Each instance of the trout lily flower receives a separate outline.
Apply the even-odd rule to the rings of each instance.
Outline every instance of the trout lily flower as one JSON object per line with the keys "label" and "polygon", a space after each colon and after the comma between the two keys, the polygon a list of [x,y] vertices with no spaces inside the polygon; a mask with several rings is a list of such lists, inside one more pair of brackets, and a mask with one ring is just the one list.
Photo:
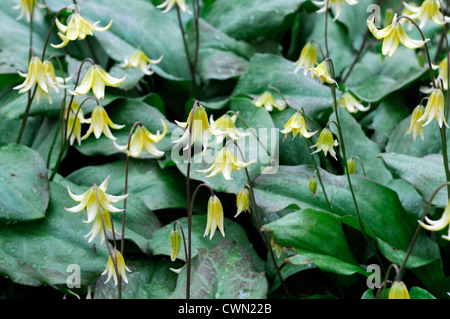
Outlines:
{"label": "trout lily flower", "polygon": [[404,134],[407,135],[413,133],[413,139],[416,140],[417,134],[421,134],[420,135],[423,141],[424,139],[424,130],[423,126],[424,122],[423,121],[419,121],[419,119],[423,116],[425,109],[422,105],[418,105],[413,111],[411,118],[410,125],[408,131]]}
{"label": "trout lily flower", "polygon": [[19,20],[25,15],[28,22],[30,21],[32,16],[35,17],[36,15],[35,7],[37,6],[40,9],[44,9],[46,6],[40,3],[36,0],[20,0],[20,3],[14,7],[12,9],[17,10],[21,9],[21,13],[20,14],[17,18],[17,20]]}
{"label": "trout lily flower", "polygon": [[115,141],[117,139],[111,134],[110,127],[114,129],[120,129],[124,127],[124,125],[119,125],[112,122],[104,108],[99,104],[95,106],[91,114],[91,118],[86,120],[86,123],[90,123],[90,127],[86,133],[82,138],[83,140],[89,137],[92,132],[98,140],[102,133],[108,138]]}
{"label": "trout lily flower", "polygon": [[359,111],[365,111],[369,110],[370,106],[369,104],[366,108],[360,101],[358,101],[350,92],[346,92],[342,94],[341,98],[337,101],[337,105],[344,108],[349,112],[352,113],[356,113]]}
{"label": "trout lily flower", "polygon": [[66,120],[67,118],[67,127],[66,138],[70,140],[70,145],[73,145],[73,141],[74,142],[76,138],[79,146],[81,143],[81,129],[83,124],[88,122],[84,117],[83,112],[79,105],[79,103],[74,99],[71,106],[66,108],[65,115]]}
{"label": "trout lily flower", "polygon": [[297,66],[296,67],[293,73],[297,73],[300,69],[304,69],[304,74],[305,76],[308,72],[308,68],[314,68],[317,64],[318,66],[317,55],[317,50],[314,45],[310,42],[308,42],[303,48],[300,54],[299,59],[293,64]]}
{"label": "trout lily flower", "polygon": [[416,122],[427,121],[421,126],[427,126],[435,117],[438,122],[440,129],[444,123],[447,128],[448,128],[445,118],[445,109],[444,96],[441,89],[434,89],[431,93],[429,97],[423,114]]}
{"label": "trout lily flower", "polygon": [[382,52],[383,55],[388,55],[388,57],[392,57],[395,53],[398,47],[400,42],[405,46],[410,49],[416,49],[422,47],[430,39],[420,40],[414,40],[408,37],[401,24],[397,20],[397,14],[395,14],[392,21],[390,25],[380,30],[377,29],[374,22],[375,21],[375,17],[367,21],[368,27],[369,29],[376,39],[380,40],[383,39]]}
{"label": "trout lily flower", "polygon": [[[422,227],[430,231],[439,231],[443,229],[449,225],[450,223],[450,202],[449,202],[446,207],[440,219],[436,220],[432,220],[426,216],[425,219],[425,223],[420,220],[418,222]],[[443,235],[442,238],[443,238],[450,241],[450,227],[447,235]]]}
{"label": "trout lily flower", "polygon": [[217,228],[219,229],[223,237],[225,237],[224,226],[224,217],[223,208],[221,203],[218,197],[215,195],[209,198],[207,209],[207,222],[205,231],[204,236],[210,234],[210,238],[211,240]]}
{"label": "trout lily flower", "polygon": [[[328,1],[328,9],[330,9],[332,4],[334,4],[335,8],[335,16],[333,20],[334,21],[338,19],[341,13],[342,9],[342,4],[343,0],[322,0],[323,1],[313,1],[313,4],[322,8],[317,11],[319,13],[326,12],[327,8],[327,1]],[[358,4],[358,1],[354,0],[345,0],[346,3],[350,5],[354,5]]]}
{"label": "trout lily flower", "polygon": [[389,292],[388,299],[410,299],[410,296],[407,288],[403,281],[395,281],[394,282],[391,287]]}
{"label": "trout lily flower", "polygon": [[218,144],[222,143],[226,136],[227,136],[234,140],[237,140],[250,134],[249,132],[247,133],[243,132],[236,127],[235,124],[237,118],[237,114],[232,115],[224,114],[215,121],[214,122],[213,115],[210,116],[210,127],[217,131],[224,132],[227,134],[216,135],[216,143]]}
{"label": "trout lily flower", "polygon": [[[159,131],[155,134],[150,133],[144,126],[139,125],[135,130],[130,140],[130,146],[128,155],[135,158],[140,156],[144,148],[151,156],[157,157],[161,157],[164,153],[156,148],[154,144],[162,140],[165,136],[167,132],[167,126],[162,118],[161,120],[163,127],[163,131],[160,135]],[[127,152],[128,145],[119,145],[113,140],[114,145],[118,150]]]}
{"label": "trout lily flower", "polygon": [[448,90],[448,60],[446,56],[440,63],[438,66],[439,71],[438,76],[436,79],[436,83],[442,83],[443,87],[444,90]]}
{"label": "trout lily flower", "polygon": [[419,7],[413,4],[409,4],[403,1],[405,8],[410,12],[409,17],[414,20],[420,21],[419,28],[423,29],[431,18],[435,24],[442,25],[446,23],[450,22],[450,18],[442,15],[440,7],[440,2],[435,0],[425,0]]}
{"label": "trout lily flower", "polygon": [[70,93],[77,96],[86,94],[90,91],[91,87],[93,92],[97,99],[104,99],[105,86],[116,87],[123,83],[126,79],[126,75],[119,79],[111,76],[106,72],[98,65],[90,66],[83,79],[81,84],[76,87],[74,91],[70,91]]}
{"label": "trout lily flower", "polygon": [[273,111],[273,107],[277,108],[280,112],[286,108],[286,103],[282,100],[276,99],[270,91],[266,91],[261,95],[253,100],[252,103],[257,107],[265,106],[263,107],[269,112]]}
{"label": "trout lily flower", "polygon": [[312,148],[316,146],[317,150],[311,153],[314,154],[322,150],[326,156],[328,152],[329,152],[331,156],[335,158],[337,161],[336,154],[336,153],[333,148],[334,146],[338,146],[338,141],[334,140],[333,135],[329,129],[325,128],[326,129],[323,129],[319,136],[319,138],[316,144],[312,146],[310,147]]}
{"label": "trout lily flower", "polygon": [[203,173],[211,173],[206,177],[213,177],[221,173],[222,173],[225,180],[232,180],[231,175],[231,171],[238,171],[243,168],[250,166],[254,161],[253,159],[251,162],[246,163],[239,160],[235,154],[225,145],[218,153],[215,159],[213,164],[207,169],[201,170],[197,170],[198,172]]}
{"label": "trout lily flower", "polygon": [[[106,193],[109,177],[109,175],[101,184],[100,186],[96,187],[95,185],[88,189],[84,194],[78,195],[72,193],[69,186],[67,186],[68,194],[75,201],[80,203],[72,208],[64,208],[69,212],[74,213],[78,213],[86,209],[87,213],[87,219],[86,223],[91,223],[99,213],[99,208],[97,204],[99,203],[101,209],[110,212],[121,212],[124,210],[115,207],[112,204],[117,202],[123,200],[128,197],[128,194],[120,196],[114,196]],[[98,196],[98,202],[96,201]]]}
{"label": "trout lily flower", "polygon": [[[124,282],[128,284],[128,282],[125,271],[130,272],[132,271],[125,265],[125,263],[124,259],[121,253],[115,248],[114,248],[113,252],[114,258],[116,262],[119,275],[121,276],[124,281]],[[104,283],[106,284],[111,278],[114,278],[115,285],[117,286],[118,282],[118,276],[116,272],[115,266],[111,256],[110,256],[107,263],[107,267],[103,273],[100,275],[103,275],[108,274],[107,279]]]}
{"label": "trout lily flower", "polygon": [[150,59],[142,50],[138,48],[134,52],[131,56],[129,60],[126,57],[124,63],[120,65],[123,68],[135,68],[139,67],[144,75],[151,75],[155,72],[151,69],[151,65],[160,63],[163,58],[163,56],[162,55],[159,59],[155,60]]}
{"label": "trout lily flower", "polygon": [[192,110],[191,110],[189,114],[188,118],[186,122],[181,122],[175,121],[177,125],[181,127],[186,129],[183,135],[177,140],[173,141],[173,143],[180,143],[188,140],[191,128],[190,127],[192,117],[192,131],[191,144],[186,146],[184,149],[185,150],[192,146],[199,137],[203,146],[203,152],[205,152],[207,148],[208,142],[210,135],[215,136],[227,134],[224,132],[218,131],[209,125],[207,114],[203,106],[199,105]]}
{"label": "trout lily flower", "polygon": [[[96,215],[93,222],[93,226],[91,230],[85,237],[89,237],[88,241],[89,243],[93,241],[100,233],[101,241],[100,245],[104,245],[103,244],[106,238],[105,237],[105,232],[103,228],[103,223],[105,224],[106,232],[109,237],[109,235],[108,234],[113,232],[113,228],[112,223],[110,216],[110,212],[106,211],[107,210],[102,210],[101,215],[99,214]],[[119,234],[115,229],[114,232],[116,235],[120,235]],[[85,223],[87,223],[86,220]]]}
{"label": "trout lily flower", "polygon": [[326,60],[322,61],[317,67],[313,68],[307,68],[313,78],[318,78],[320,82],[321,83],[326,82],[330,84],[334,84],[333,83],[337,86],[338,86],[337,82],[331,77],[328,71],[327,64]]}
{"label": "trout lily flower", "polygon": [[98,21],[92,24],[83,17],[81,15],[79,12],[75,12],[67,18],[67,26],[63,24],[56,18],[55,22],[58,29],[59,30],[58,35],[63,42],[57,45],[51,44],[51,46],[57,49],[65,47],[70,41],[80,40],[84,40],[87,35],[93,36],[93,31],[102,32],[107,31],[111,27],[113,20],[110,21],[109,24],[104,27],[100,27],[96,26],[101,22]]}
{"label": "trout lily flower", "polygon": [[286,134],[283,140],[285,140],[287,136],[287,134],[292,133],[293,135],[293,139],[295,138],[297,134],[306,138],[309,138],[314,135],[317,131],[313,132],[308,132],[306,126],[305,120],[303,116],[298,112],[296,112],[288,121],[284,126],[284,129],[280,131],[282,134]]}
{"label": "trout lily flower", "polygon": [[175,229],[176,230],[172,229],[169,235],[169,239],[170,251],[171,261],[175,261],[180,251],[181,245],[181,236],[179,231]]}
{"label": "trout lily flower", "polygon": [[236,203],[237,208],[237,212],[234,218],[238,217],[241,213],[241,212],[245,211],[250,212],[249,195],[249,191],[245,186],[244,189],[243,187],[239,193],[238,192]]}
{"label": "trout lily flower", "polygon": [[164,13],[165,13],[171,10],[175,4],[179,7],[179,9],[183,11],[184,12],[191,14],[186,4],[185,0],[167,0],[156,7],[159,9],[161,9],[166,8],[161,12]]}

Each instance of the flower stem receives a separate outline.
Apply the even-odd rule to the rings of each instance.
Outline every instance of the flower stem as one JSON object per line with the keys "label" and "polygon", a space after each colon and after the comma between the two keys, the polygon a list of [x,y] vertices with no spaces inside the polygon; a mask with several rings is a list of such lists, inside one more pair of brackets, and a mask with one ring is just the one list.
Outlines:
{"label": "flower stem", "polygon": [[195,73],[194,66],[192,62],[190,57],[188,44],[186,38],[186,32],[185,32],[181,18],[180,10],[178,6],[176,4],[176,9],[178,21],[181,32],[182,39],[185,52],[187,59],[189,70],[190,70],[191,80],[190,90],[189,97],[192,97],[193,91],[193,86],[195,82]]}

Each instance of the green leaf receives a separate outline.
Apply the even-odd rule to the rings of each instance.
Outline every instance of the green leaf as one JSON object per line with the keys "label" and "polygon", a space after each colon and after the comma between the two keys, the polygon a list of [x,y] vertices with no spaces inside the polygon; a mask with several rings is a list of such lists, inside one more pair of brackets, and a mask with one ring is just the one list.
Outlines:
{"label": "green leaf", "polygon": [[323,270],[344,275],[350,275],[354,273],[366,274],[366,271],[357,263],[350,250],[340,222],[335,216],[325,212],[311,209],[302,209],[304,210],[289,214],[271,223],[264,225],[263,228],[271,233],[275,242],[280,245],[290,248],[294,248],[302,257],[307,259]]}
{"label": "green leaf", "polygon": [[49,186],[46,167],[44,162],[39,154],[28,147],[21,145],[11,144],[0,148],[0,192],[2,195],[0,203],[0,219],[8,221],[28,221],[43,218],[45,215],[49,200]]}
{"label": "green leaf", "polygon": [[[200,249],[198,255],[192,260],[191,291],[191,298],[196,299],[264,299],[267,295],[268,284],[264,274],[260,272],[255,271],[252,258],[242,246],[229,239],[225,239],[219,243],[216,247],[206,250]],[[186,268],[185,266],[178,276],[177,286],[170,298],[180,299],[186,297]]]}

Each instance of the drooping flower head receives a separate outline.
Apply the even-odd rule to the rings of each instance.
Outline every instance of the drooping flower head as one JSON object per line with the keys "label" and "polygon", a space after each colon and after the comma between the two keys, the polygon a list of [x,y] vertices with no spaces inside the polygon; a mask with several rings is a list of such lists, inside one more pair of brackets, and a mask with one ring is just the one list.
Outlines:
{"label": "drooping flower head", "polygon": [[74,145],[72,144],[76,138],[79,146],[81,143],[81,134],[82,124],[89,122],[84,118],[83,112],[79,105],[78,101],[74,99],[69,110],[69,105],[67,105],[65,112],[65,118],[67,118],[67,127],[66,138],[70,138],[70,145]]}
{"label": "drooping flower head", "polygon": [[[89,237],[88,242],[92,242],[97,236],[99,233],[101,240],[100,245],[102,245],[107,238],[105,236],[105,230],[108,237],[113,231],[113,229],[112,222],[110,216],[110,212],[106,211],[107,210],[102,210],[101,215],[99,214],[96,215],[93,221],[93,225],[91,231],[84,237]],[[115,235],[119,235],[119,234],[115,228],[114,231]],[[106,230],[103,229],[103,225],[105,225],[105,229]],[[85,223],[87,223],[86,220]]]}
{"label": "drooping flower head", "polygon": [[300,69],[304,69],[304,75],[306,75],[308,71],[309,68],[313,68],[318,64],[317,57],[317,50],[314,45],[310,42],[308,42],[303,48],[301,51],[299,58],[294,64],[296,67],[293,73],[297,73]]}
{"label": "drooping flower head", "polygon": [[225,145],[218,153],[215,159],[213,164],[207,169],[202,170],[198,170],[198,172],[203,173],[211,173],[206,177],[213,177],[221,173],[226,180],[232,180],[231,175],[231,171],[238,171],[243,168],[250,166],[254,161],[253,160],[247,163],[244,162],[238,159],[236,155]]}
{"label": "drooping flower head", "polygon": [[443,88],[444,90],[448,90],[448,60],[446,56],[440,63],[438,66],[438,76],[436,79],[436,83],[441,84],[442,82]]}
{"label": "drooping flower head", "polygon": [[234,215],[235,218],[239,216],[241,213],[245,211],[250,212],[249,195],[249,190],[245,187],[241,189],[237,196],[236,204],[237,208],[237,212],[235,216]]}
{"label": "drooping flower head", "polygon": [[369,110],[370,106],[369,104],[366,108],[360,101],[358,101],[351,93],[347,92],[344,92],[341,97],[337,102],[337,106],[344,107],[348,112],[352,113],[356,113],[359,111],[365,111]]}
{"label": "drooping flower head", "polygon": [[411,118],[410,125],[408,131],[404,134],[407,135],[413,133],[413,137],[415,141],[418,133],[420,135],[423,141],[424,139],[424,130],[423,126],[424,122],[423,120],[419,121],[419,119],[423,116],[425,109],[422,105],[418,105],[413,111]]}
{"label": "drooping flower head", "polygon": [[218,144],[222,143],[226,136],[227,136],[234,140],[237,140],[250,134],[249,132],[245,133],[236,127],[235,124],[237,117],[237,113],[231,116],[226,113],[221,116],[216,120],[214,121],[212,113],[210,119],[210,126],[213,130],[226,133],[227,134],[221,134],[216,136],[216,143]]}
{"label": "drooping flower head", "polygon": [[338,86],[337,82],[331,77],[328,71],[328,64],[326,60],[323,60],[317,67],[313,68],[309,68],[307,69],[310,73],[313,78],[318,78],[320,82],[321,83],[325,82],[330,84],[334,84],[333,83],[337,86]]}
{"label": "drooping flower head", "polygon": [[70,41],[81,40],[85,39],[87,35],[93,36],[93,31],[101,32],[106,31],[112,26],[112,19],[107,26],[103,27],[98,27],[99,21],[92,24],[88,21],[78,12],[75,12],[69,16],[67,20],[67,26],[63,24],[57,19],[55,21],[56,25],[59,30],[58,34],[62,41],[63,42],[57,45],[51,44],[51,46],[58,49],[65,47]]}
{"label": "drooping flower head", "polygon": [[156,7],[160,9],[165,8],[162,12],[163,13],[165,13],[171,10],[175,4],[178,6],[181,11],[191,14],[186,4],[185,0],[167,0]]}
{"label": "drooping flower head", "polygon": [[440,1],[432,0],[425,0],[419,7],[414,4],[410,4],[403,2],[405,7],[410,13],[408,16],[414,20],[420,21],[419,28],[423,29],[431,18],[435,24],[442,25],[446,23],[450,22],[450,18],[442,15],[440,7]]}
{"label": "drooping flower head", "polygon": [[181,245],[181,236],[179,231],[175,229],[175,231],[173,228],[169,234],[169,241],[170,249],[171,261],[175,261],[180,251]]}
{"label": "drooping flower head", "polygon": [[152,65],[160,63],[163,58],[163,56],[162,56],[156,60],[152,60],[139,48],[134,51],[129,60],[126,58],[123,64],[119,65],[123,68],[135,68],[139,67],[144,74],[147,75],[152,75],[154,72],[151,68]]}
{"label": "drooping flower head", "polygon": [[317,194],[317,183],[318,185],[317,178],[314,176],[310,178],[309,185],[309,189],[314,196],[315,198]]}
{"label": "drooping flower head", "polygon": [[410,296],[407,288],[403,281],[395,281],[394,282],[391,287],[389,292],[388,299],[410,299]]}
{"label": "drooping flower head", "polygon": [[[335,16],[333,20],[334,21],[339,18],[340,15],[342,10],[342,4],[343,0],[322,0],[323,1],[313,1],[313,3],[317,6],[322,7],[316,12],[323,13],[321,12],[326,12],[327,8],[327,1],[328,1],[328,9],[330,9],[333,3],[335,7]],[[349,5],[354,5],[358,4],[358,0],[345,0],[345,2]]]}
{"label": "drooping flower head", "polygon": [[93,93],[97,99],[104,99],[105,86],[116,87],[123,83],[126,79],[126,75],[119,79],[112,76],[102,69],[99,65],[95,64],[95,65],[90,66],[83,79],[81,84],[76,87],[74,91],[69,91],[74,95],[84,95],[88,93],[92,89]]}
{"label": "drooping flower head", "polygon": [[252,103],[257,107],[265,106],[263,107],[269,112],[273,111],[274,107],[278,109],[280,111],[284,110],[286,108],[286,104],[283,100],[277,99],[276,99],[270,91],[266,91],[258,97],[254,99],[253,99]]}
{"label": "drooping flower head", "polygon": [[445,109],[444,96],[441,89],[435,88],[431,93],[428,100],[423,115],[416,121],[418,122],[422,121],[426,121],[422,126],[428,125],[433,119],[437,119],[440,129],[444,123],[447,128],[448,126],[445,119]]}
{"label": "drooping flower head", "polygon": [[298,112],[296,112],[288,121],[284,126],[284,129],[279,132],[282,132],[280,133],[285,134],[284,140],[285,138],[286,140],[287,134],[292,133],[293,137],[294,138],[295,138],[297,134],[306,138],[309,138],[314,135],[317,131],[312,132],[308,132],[306,126],[305,120],[303,116]]}
{"label": "drooping flower head", "polygon": [[380,30],[377,29],[374,22],[375,21],[375,17],[367,21],[369,29],[376,39],[380,40],[383,39],[382,52],[383,55],[388,55],[388,57],[392,57],[395,53],[398,47],[400,42],[405,46],[410,49],[416,49],[422,47],[430,39],[420,40],[414,40],[408,37],[401,24],[397,20],[397,15],[395,14],[393,18],[392,23],[386,27]]}
{"label": "drooping flower head", "polygon": [[336,156],[336,152],[334,151],[333,147],[338,145],[338,142],[334,139],[333,135],[329,129],[325,128],[326,129],[323,129],[319,136],[319,138],[316,144],[312,146],[311,147],[311,148],[315,147],[318,149],[312,153],[312,154],[316,153],[320,151],[324,151],[325,157],[329,151],[331,156],[335,158],[337,160]]}
{"label": "drooping flower head", "polygon": [[36,16],[36,12],[35,10],[37,6],[40,9],[44,9],[46,6],[40,3],[36,0],[20,0],[20,3],[16,5],[13,9],[17,10],[21,9],[21,13],[20,14],[17,18],[17,20],[21,19],[25,14],[27,21],[31,21],[31,16],[35,17]]}
{"label": "drooping flower head", "polygon": [[85,119],[86,123],[90,123],[90,126],[88,130],[82,138],[83,140],[89,137],[92,132],[98,140],[102,133],[108,138],[112,140],[116,139],[111,132],[110,128],[116,129],[120,129],[124,127],[124,125],[119,125],[112,122],[104,108],[99,104],[94,107],[94,108],[91,114],[91,119]]}
{"label": "drooping flower head", "polygon": [[[422,227],[430,231],[439,231],[443,229],[449,225],[450,223],[450,202],[449,202],[444,210],[444,211],[440,219],[436,220],[429,219],[426,215],[425,219],[425,223],[420,220],[418,222]],[[443,238],[450,241],[450,226],[447,235],[443,235],[442,238]]]}
{"label": "drooping flower head", "polygon": [[207,223],[205,231],[204,236],[210,234],[210,238],[211,240],[217,227],[219,229],[223,237],[225,237],[224,227],[223,223],[224,221],[224,217],[223,208],[221,203],[218,197],[215,195],[209,198],[207,209]]}
{"label": "drooping flower head", "polygon": [[[113,256],[116,261],[119,275],[121,276],[124,281],[124,282],[128,284],[128,282],[125,271],[130,272],[132,271],[125,265],[125,263],[124,259],[121,253],[115,248],[114,248],[113,252]],[[107,279],[104,283],[106,284],[111,278],[114,278],[115,285],[117,286],[118,282],[118,275],[117,275],[113,260],[112,261],[111,255],[108,260],[106,269],[105,270],[101,275],[103,275],[108,274]]]}
{"label": "drooping flower head", "polygon": [[[151,155],[155,157],[159,157],[165,154],[159,150],[158,150],[154,144],[162,140],[165,136],[167,132],[167,126],[163,120],[164,119],[160,119],[163,125],[163,131],[160,135],[159,131],[155,134],[150,133],[144,126],[139,125],[135,130],[130,140],[129,156],[134,157],[139,157],[143,150],[144,149]],[[129,145],[118,145],[113,139],[113,142],[116,148],[121,151],[127,151]]]}

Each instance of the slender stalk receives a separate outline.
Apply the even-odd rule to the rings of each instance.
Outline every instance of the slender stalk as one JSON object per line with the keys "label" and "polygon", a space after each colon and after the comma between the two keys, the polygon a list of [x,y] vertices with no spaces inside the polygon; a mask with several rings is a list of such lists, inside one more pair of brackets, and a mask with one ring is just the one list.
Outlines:
{"label": "slender stalk", "polygon": [[[199,1],[197,0],[192,0],[193,9],[194,15],[194,22],[195,26],[196,38],[195,52],[193,64],[193,77],[195,81],[195,76],[197,69],[198,60],[199,54],[200,36],[199,23],[199,14],[200,10]],[[191,82],[190,91],[190,96],[192,96],[195,82]]]}
{"label": "slender stalk", "polygon": [[396,271],[396,280],[400,281],[400,273],[398,268],[397,265],[393,264],[390,264],[386,272],[385,279],[383,283],[377,293],[375,297],[377,300],[381,290],[381,299],[384,299],[386,287],[389,280],[388,280],[391,269],[394,268]]}
{"label": "slender stalk", "polygon": [[328,28],[328,24],[329,6],[329,1],[331,0],[327,0],[326,3],[325,21],[325,34],[324,38],[326,53],[326,58],[329,58],[328,38],[327,36]]}
{"label": "slender stalk", "polygon": [[195,72],[193,64],[190,57],[188,44],[186,38],[186,32],[185,32],[181,18],[180,10],[178,6],[176,4],[176,9],[179,26],[180,27],[183,44],[190,72],[191,78],[190,95],[188,96],[192,97],[193,85],[195,82]]}

